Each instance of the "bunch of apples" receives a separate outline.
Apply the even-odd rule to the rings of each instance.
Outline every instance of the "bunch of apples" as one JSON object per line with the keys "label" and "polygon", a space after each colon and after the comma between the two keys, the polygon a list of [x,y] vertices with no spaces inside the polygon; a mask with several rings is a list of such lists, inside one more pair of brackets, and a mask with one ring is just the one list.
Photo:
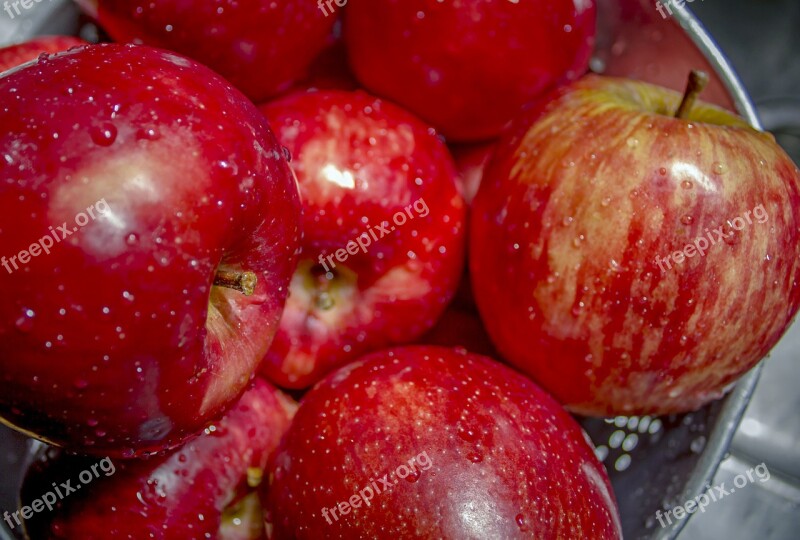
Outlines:
{"label": "bunch of apples", "polygon": [[[774,346],[793,319],[799,304],[800,172],[772,138],[721,108],[696,100],[706,80],[695,71],[684,95],[646,83],[586,74],[594,44],[596,11],[593,0],[351,0],[326,6],[300,0],[245,0],[197,5],[178,0],[79,0],[115,43],[87,44],[70,37],[44,38],[0,50],[0,256],[0,422],[49,444],[33,460],[22,489],[20,508],[3,516],[8,527],[24,529],[30,538],[234,539],[269,538],[622,538],[620,519],[608,476],[572,415],[663,414],[693,410],[719,397]],[[114,474],[81,485],[45,508],[43,494],[79,477],[101,457],[114,463]],[[739,228],[737,216],[766,216]]]}

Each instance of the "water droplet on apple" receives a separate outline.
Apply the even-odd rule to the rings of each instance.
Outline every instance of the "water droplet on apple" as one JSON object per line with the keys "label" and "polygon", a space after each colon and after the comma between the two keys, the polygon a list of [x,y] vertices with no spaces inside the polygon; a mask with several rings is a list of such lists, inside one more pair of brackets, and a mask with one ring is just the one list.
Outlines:
{"label": "water droplet on apple", "polygon": [[479,463],[483,461],[483,457],[475,452],[471,452],[467,454],[467,459],[474,463]]}
{"label": "water droplet on apple", "polygon": [[521,532],[526,532],[528,529],[525,519],[523,514],[517,514],[515,517],[515,521]]}
{"label": "water droplet on apple", "polygon": [[142,128],[138,130],[136,135],[138,140],[148,140],[152,141],[160,139],[161,136],[159,131],[151,127],[146,128]]}
{"label": "water droplet on apple", "polygon": [[659,174],[662,176],[664,176],[667,174],[667,170],[665,167],[661,167],[659,170]]}
{"label": "water droplet on apple", "polygon": [[626,142],[627,146],[630,148],[636,148],[639,144],[639,140],[633,137],[629,137]]}
{"label": "water droplet on apple", "polygon": [[681,184],[681,187],[684,189],[688,189],[686,190],[693,188],[693,184],[692,182],[688,180],[684,180]]}
{"label": "water droplet on apple", "polygon": [[611,202],[611,197],[606,197],[602,199],[601,204],[604,207],[608,207]]}
{"label": "water droplet on apple", "polygon": [[93,418],[91,418],[87,420],[87,425],[90,427],[95,427],[97,426],[99,422],[95,419]]}
{"label": "water droplet on apple", "polygon": [[99,126],[95,126],[91,128],[90,133],[92,139],[98,146],[109,146],[113,144],[117,136],[117,129],[112,123],[105,123]]}
{"label": "water droplet on apple", "polygon": [[83,390],[87,388],[89,385],[88,381],[84,379],[76,379],[73,383],[74,387],[79,390]]}
{"label": "water droplet on apple", "polygon": [[17,320],[15,324],[20,331],[27,332],[31,331],[33,329],[35,313],[32,309],[24,309],[22,314]]}
{"label": "water droplet on apple", "polygon": [[714,163],[713,166],[713,172],[717,175],[723,175],[726,171],[726,169],[724,165],[720,163]]}
{"label": "water droplet on apple", "polygon": [[690,225],[694,222],[694,218],[690,215],[686,215],[680,218],[680,222],[684,225]]}

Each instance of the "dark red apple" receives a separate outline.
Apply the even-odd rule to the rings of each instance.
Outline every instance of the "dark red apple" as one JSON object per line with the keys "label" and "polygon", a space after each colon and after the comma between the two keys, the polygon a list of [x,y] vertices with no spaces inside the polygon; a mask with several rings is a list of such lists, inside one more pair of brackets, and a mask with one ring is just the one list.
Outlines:
{"label": "dark red apple", "polygon": [[361,92],[324,91],[293,94],[261,107],[281,143],[290,150],[304,205],[303,252],[275,341],[263,365],[263,373],[278,385],[293,388],[307,388],[332,369],[367,352],[389,345],[412,342],[433,326],[454,294],[463,266],[465,204],[456,187],[453,160],[432,129],[398,107]]}
{"label": "dark red apple", "polygon": [[559,91],[520,123],[519,135],[509,136],[497,149],[473,205],[470,238],[470,264],[474,290],[483,320],[499,352],[576,413],[601,416],[675,413],[695,409],[718,397],[769,352],[786,330],[800,304],[800,172],[770,134],[759,132],[731,113],[701,102],[675,116],[682,97],[676,92],[630,80],[589,76]]}
{"label": "dark red apple", "polygon": [[[49,442],[98,455],[129,456],[172,448],[223,414],[243,392],[271,342],[287,294],[299,244],[300,196],[284,155],[258,110],[240,93],[208,69],[175,54],[139,46],[106,44],[85,47],[51,56],[0,77],[0,93],[6,97],[0,115],[0,223],[0,416],[4,423]],[[242,277],[241,288],[252,288],[250,296],[231,287]]]}
{"label": "dark red apple", "polygon": [[[222,419],[208,427],[203,434],[180,449],[166,456],[137,461],[76,457],[52,448],[41,452],[28,471],[23,487],[19,514],[5,514],[8,525],[18,528],[17,518],[26,514],[25,527],[32,540],[59,539],[105,540],[109,538],[133,539],[156,538],[166,539],[243,538],[264,538],[263,521],[254,491],[263,476],[269,456],[288,427],[297,405],[263,380],[257,379],[234,408]],[[242,534],[241,524],[232,516],[249,516],[240,512],[249,506],[255,516],[249,523],[261,527]]]}
{"label": "dark red apple", "polygon": [[407,347],[372,354],[332,374],[306,394],[290,428],[271,461],[270,482],[261,485],[267,522],[275,538],[541,538],[621,538],[620,521],[608,478],[581,428],[555,401],[526,378],[489,358],[438,347]]}
{"label": "dark red apple", "polygon": [[450,306],[445,312],[434,327],[417,341],[421,344],[434,345],[456,348],[461,347],[473,353],[494,357],[498,356],[489,336],[484,327],[479,315],[475,312]]}
{"label": "dark red apple", "polygon": [[596,23],[595,0],[461,0],[450,2],[438,0],[349,0],[345,13],[345,39],[354,73],[367,88],[404,106],[441,130],[448,139],[463,141],[484,140],[498,135],[506,123],[516,117],[521,107],[558,83],[577,78],[585,72],[593,50]]}
{"label": "dark red apple", "polygon": [[103,28],[115,41],[139,43],[176,51],[210,67],[222,75],[254,101],[260,101],[287,89],[296,81],[304,76],[311,62],[329,41],[336,15],[323,12],[313,0],[238,0],[234,2],[194,2],[183,0],[76,0]]}
{"label": "dark red apple", "polygon": [[25,42],[9,45],[4,47],[0,47],[0,72],[2,72],[27,62],[38,58],[40,54],[45,53],[51,54],[86,44],[86,42],[78,38],[70,36],[42,36]]}

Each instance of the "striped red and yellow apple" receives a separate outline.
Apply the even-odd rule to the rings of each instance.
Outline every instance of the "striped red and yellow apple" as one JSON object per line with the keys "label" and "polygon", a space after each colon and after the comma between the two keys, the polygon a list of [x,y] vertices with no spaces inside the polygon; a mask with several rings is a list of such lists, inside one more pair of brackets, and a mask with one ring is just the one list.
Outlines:
{"label": "striped red and yellow apple", "polygon": [[[530,112],[497,149],[473,205],[470,246],[470,266],[477,303],[490,335],[500,352],[576,413],[591,415],[662,414],[693,410],[720,396],[770,351],[787,329],[800,304],[800,172],[770,134],[754,129],[734,114],[701,102],[685,111],[686,118],[674,117],[682,97],[677,93],[640,82],[591,75],[560,90]],[[700,238],[713,239],[704,255],[687,247]],[[734,220],[750,215],[745,228]]]}

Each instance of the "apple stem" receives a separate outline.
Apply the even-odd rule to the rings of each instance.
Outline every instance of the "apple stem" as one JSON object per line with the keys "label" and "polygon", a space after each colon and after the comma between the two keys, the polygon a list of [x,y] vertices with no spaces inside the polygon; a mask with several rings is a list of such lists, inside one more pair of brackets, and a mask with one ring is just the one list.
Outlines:
{"label": "apple stem", "polygon": [[215,276],[213,284],[216,286],[220,286],[236,290],[243,293],[246,296],[250,296],[254,293],[257,282],[257,275],[253,272],[249,271],[239,272],[235,272],[219,270]]}
{"label": "apple stem", "polygon": [[706,72],[699,70],[691,70],[686,89],[681,102],[674,117],[681,119],[688,119],[692,109],[699,95],[705,88],[709,81],[709,76]]}

